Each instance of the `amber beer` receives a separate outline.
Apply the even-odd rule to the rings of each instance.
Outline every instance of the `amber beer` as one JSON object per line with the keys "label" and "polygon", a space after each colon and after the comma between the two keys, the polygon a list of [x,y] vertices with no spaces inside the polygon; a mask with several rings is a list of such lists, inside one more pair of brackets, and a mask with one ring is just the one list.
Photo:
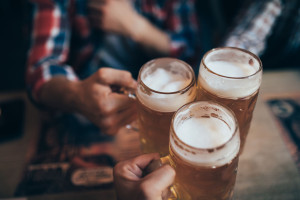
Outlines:
{"label": "amber beer", "polygon": [[248,51],[237,48],[227,47],[223,48],[217,48],[210,51],[205,54],[201,62],[198,79],[198,100],[211,100],[222,103],[232,109],[236,116],[239,124],[241,141],[241,152],[243,149],[249,129],[257,98],[262,77],[262,64],[259,58],[255,55]]}
{"label": "amber beer", "polygon": [[[207,200],[223,200],[232,198],[236,177],[238,164],[240,143],[239,131],[236,119],[233,112],[217,103],[206,101],[198,101],[186,105],[179,109],[174,116],[171,124],[170,133],[170,154],[167,158],[176,171],[176,176],[174,186],[176,192],[179,199],[190,200],[200,199]],[[166,160],[166,157],[161,160]]]}
{"label": "amber beer", "polygon": [[138,105],[139,128],[143,153],[158,152],[162,155],[168,155],[169,132],[171,120],[175,111],[183,105],[196,99],[196,81],[194,73],[191,67],[186,63],[180,60],[171,58],[158,58],[150,61],[143,65],[139,72],[137,92],[136,93]]}

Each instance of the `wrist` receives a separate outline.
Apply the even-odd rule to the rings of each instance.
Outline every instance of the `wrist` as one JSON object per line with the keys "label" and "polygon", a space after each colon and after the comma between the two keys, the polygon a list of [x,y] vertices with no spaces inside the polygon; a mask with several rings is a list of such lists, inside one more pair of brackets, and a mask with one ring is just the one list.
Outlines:
{"label": "wrist", "polygon": [[68,111],[81,113],[82,108],[81,110],[81,105],[83,105],[83,99],[82,101],[83,94],[81,94],[82,89],[81,91],[82,86],[81,85],[81,81],[69,81],[67,88],[66,93],[64,100],[64,103]]}
{"label": "wrist", "polygon": [[46,83],[45,84],[41,89],[40,93],[40,97],[41,103],[50,108],[52,108],[64,111],[70,112],[75,111],[78,109],[78,105],[80,105],[78,97],[78,86],[79,82],[77,81],[72,81],[68,80],[64,77],[54,77]]}

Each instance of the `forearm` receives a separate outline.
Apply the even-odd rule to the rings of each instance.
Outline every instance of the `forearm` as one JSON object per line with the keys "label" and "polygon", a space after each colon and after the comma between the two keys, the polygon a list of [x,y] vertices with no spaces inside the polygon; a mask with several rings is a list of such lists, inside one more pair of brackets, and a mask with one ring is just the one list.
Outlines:
{"label": "forearm", "polygon": [[149,51],[149,53],[155,54],[166,55],[170,55],[171,51],[171,42],[169,36],[164,32],[159,29],[153,25],[146,19],[142,16],[138,16],[136,19],[136,23],[135,27],[137,27],[132,31],[131,35],[133,39],[134,40],[140,44],[145,47],[145,49]]}
{"label": "forearm", "polygon": [[40,89],[38,102],[47,107],[68,112],[75,112],[79,110],[80,103],[79,102],[79,96],[78,92],[79,82],[77,81],[71,81],[66,78],[67,77],[61,76],[58,76],[54,77],[49,81],[44,84]]}

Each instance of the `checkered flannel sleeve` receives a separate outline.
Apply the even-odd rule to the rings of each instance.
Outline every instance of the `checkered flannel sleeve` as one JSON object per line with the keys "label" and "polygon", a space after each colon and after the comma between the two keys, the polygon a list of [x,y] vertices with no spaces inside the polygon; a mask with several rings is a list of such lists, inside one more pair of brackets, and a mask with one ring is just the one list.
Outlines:
{"label": "checkered flannel sleeve", "polygon": [[261,55],[265,50],[268,36],[271,34],[273,26],[275,25],[276,20],[281,14],[282,8],[282,4],[280,0],[264,0],[260,1],[254,1],[245,12],[241,15],[239,20],[237,24],[234,28],[230,33],[228,37],[224,42],[224,46],[230,46],[242,48],[248,50],[257,55]]}
{"label": "checkered flannel sleeve", "polygon": [[31,42],[31,47],[28,53],[28,57],[26,75],[26,81],[28,89],[34,100],[38,101],[40,88],[53,77],[58,75],[63,76],[72,81],[77,80],[77,77],[71,67],[65,64],[69,48],[70,35],[68,14],[67,11],[68,1],[64,0],[59,1],[45,0],[30,0],[34,6],[33,27]]}
{"label": "checkered flannel sleeve", "polygon": [[198,42],[197,43],[198,33],[198,27],[195,8],[195,4],[194,0],[187,0],[183,1],[181,0],[171,1],[167,0],[163,1],[157,0],[155,1],[150,1],[154,4],[150,5],[145,2],[144,8],[148,6],[149,10],[151,10],[154,18],[156,18],[157,22],[160,22],[155,24],[161,25],[162,30],[166,32],[171,40],[171,56],[173,56],[185,60],[195,57],[195,53]]}

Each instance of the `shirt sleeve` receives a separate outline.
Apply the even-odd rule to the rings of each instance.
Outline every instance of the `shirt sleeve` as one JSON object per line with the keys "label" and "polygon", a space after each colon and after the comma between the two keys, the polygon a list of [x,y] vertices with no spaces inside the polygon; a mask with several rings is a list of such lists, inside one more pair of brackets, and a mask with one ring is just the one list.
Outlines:
{"label": "shirt sleeve", "polygon": [[183,0],[179,1],[165,1],[170,3],[170,9],[167,14],[167,21],[166,23],[169,36],[171,40],[171,56],[173,56],[185,60],[189,59],[194,57],[197,48],[198,40],[198,27],[195,9],[195,5],[193,0]]}
{"label": "shirt sleeve", "polygon": [[155,25],[163,31],[168,35],[171,41],[171,54],[170,56],[179,58],[185,60],[192,59],[195,55],[196,47],[198,43],[198,27],[195,9],[194,0],[158,0],[154,1],[141,1],[144,3],[142,7],[145,16]]}
{"label": "shirt sleeve", "polygon": [[283,6],[280,0],[265,0],[263,1],[254,1],[239,17],[238,21],[228,36],[224,41],[224,46],[229,46],[242,48],[248,50],[257,55],[261,55],[266,48],[268,36],[272,33],[272,29],[275,25],[276,21],[281,15]]}
{"label": "shirt sleeve", "polygon": [[74,81],[78,79],[71,67],[65,64],[66,62],[69,49],[70,33],[70,27],[67,10],[68,10],[68,1],[64,0],[59,1],[49,0],[31,0],[33,7],[33,27],[31,39],[31,46],[28,53],[26,76],[26,83],[30,94],[33,99],[38,102],[39,98],[39,92],[42,86],[54,76],[63,76],[70,80]]}

